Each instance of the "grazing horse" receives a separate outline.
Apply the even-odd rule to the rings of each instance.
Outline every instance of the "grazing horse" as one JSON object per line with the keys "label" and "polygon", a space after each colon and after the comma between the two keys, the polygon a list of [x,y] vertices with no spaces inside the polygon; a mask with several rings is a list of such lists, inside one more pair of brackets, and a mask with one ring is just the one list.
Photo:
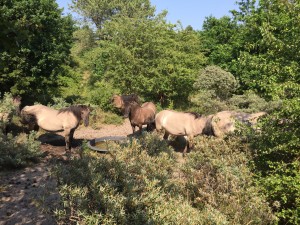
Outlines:
{"label": "grazing horse", "polygon": [[27,106],[22,109],[21,114],[22,119],[23,123],[36,122],[39,127],[47,131],[54,132],[60,131],[64,131],[65,140],[66,146],[66,150],[71,150],[72,140],[73,142],[73,137],[75,129],[79,126],[80,121],[83,120],[85,126],[88,126],[89,122],[90,107],[83,105],[75,105],[65,108],[58,110],[53,109],[43,105],[33,105],[31,106]]}
{"label": "grazing horse", "polygon": [[139,103],[139,99],[137,95],[135,94],[132,94],[128,95],[113,95],[112,100],[113,105],[117,108],[121,110],[123,112],[124,112],[125,106],[125,104],[131,102],[135,102]]}
{"label": "grazing horse", "polygon": [[257,123],[259,118],[262,116],[268,114],[265,112],[261,112],[249,114],[249,113],[238,112],[232,111],[222,111],[213,115],[212,119],[210,120],[210,124],[211,130],[213,135],[217,137],[222,137],[229,133],[235,132],[236,128],[236,123],[239,122],[248,125],[253,128],[256,128]]}
{"label": "grazing horse", "polygon": [[193,138],[200,134],[209,134],[211,129],[207,126],[212,116],[205,117],[195,113],[183,112],[179,112],[171,110],[163,110],[156,114],[155,121],[156,131],[164,130],[165,132],[163,139],[167,140],[169,135],[180,136],[184,136],[187,141],[186,145],[183,151],[183,157],[189,148],[190,150],[193,146]]}
{"label": "grazing horse", "polygon": [[150,131],[154,125],[156,109],[155,105],[151,102],[147,102],[145,103],[141,106],[136,102],[127,102],[129,103],[125,103],[124,114],[124,118],[129,118],[132,128],[134,134],[135,130],[135,127],[138,126],[140,134],[142,133],[142,127],[143,125],[147,125],[147,131]]}
{"label": "grazing horse", "polygon": [[8,130],[8,126],[11,122],[14,113],[17,115],[21,114],[20,113],[21,96],[16,96],[11,98],[9,96],[6,100],[4,99],[3,101],[7,101],[11,102],[8,104],[10,104],[4,111],[0,111],[0,127],[3,133],[6,134],[7,134]]}

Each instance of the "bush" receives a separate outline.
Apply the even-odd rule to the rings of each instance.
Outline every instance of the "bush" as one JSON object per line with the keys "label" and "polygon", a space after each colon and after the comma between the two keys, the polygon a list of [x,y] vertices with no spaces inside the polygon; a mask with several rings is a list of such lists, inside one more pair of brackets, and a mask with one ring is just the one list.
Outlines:
{"label": "bush", "polygon": [[117,90],[113,88],[114,87],[110,84],[106,82],[97,82],[90,87],[90,91],[87,95],[88,101],[92,104],[99,106],[102,110],[108,111],[112,111],[115,109],[114,108],[111,102],[113,94],[117,93]]}
{"label": "bush", "polygon": [[105,112],[101,109],[97,107],[92,110],[90,117],[90,123],[93,129],[101,129],[101,126],[104,124],[109,124],[120,125],[124,123],[124,119],[120,116],[112,112]]}
{"label": "bush", "polygon": [[[197,150],[188,156],[188,163],[176,162],[176,154],[157,133],[147,134],[142,135],[139,139],[131,139],[127,142],[119,145],[115,144],[111,146],[109,155],[96,157],[88,153],[84,154],[82,159],[71,160],[69,164],[60,166],[55,170],[60,186],[60,192],[63,203],[63,208],[56,211],[58,221],[67,223],[71,220],[79,224],[245,224],[249,223],[260,224],[270,224],[275,220],[267,204],[259,193],[259,189],[253,183],[252,175],[246,165],[247,160],[246,154],[239,151],[241,149],[231,150],[230,147],[237,148],[237,142],[220,142],[211,140],[201,139],[196,144]],[[209,146],[214,146],[212,150]]]}
{"label": "bush", "polygon": [[23,133],[18,135],[19,136],[14,137],[9,133],[7,136],[0,132],[0,169],[20,168],[28,165],[33,162],[37,162],[41,156],[40,147],[40,142],[36,141],[36,133],[32,132],[28,135]]}
{"label": "bush", "polygon": [[232,74],[221,69],[220,67],[216,66],[208,66],[200,72],[196,81],[194,84],[194,89],[197,91],[208,90],[212,93],[212,97],[222,100],[228,100],[237,89],[238,87],[238,83],[235,78]]}
{"label": "bush", "polygon": [[186,197],[190,199],[193,206],[201,211],[211,210],[223,218],[222,223],[231,224],[270,224],[274,223],[276,219],[261,192],[263,190],[254,184],[255,179],[248,166],[249,158],[248,147],[235,137],[233,136],[225,140],[213,138],[199,137],[195,144],[195,148],[190,154],[183,170],[186,178],[186,189],[189,190]]}
{"label": "bush", "polygon": [[274,211],[280,220],[279,224],[299,224],[300,222],[299,212],[300,206],[300,165],[299,161],[300,155],[300,121],[300,106],[298,97],[294,99],[285,100],[281,109],[281,110],[274,112],[263,124],[260,135],[252,141],[253,152],[255,157],[253,161],[254,169],[259,183],[263,189]]}
{"label": "bush", "polygon": [[281,105],[281,101],[272,101],[268,102],[264,99],[260,97],[252,91],[247,91],[242,95],[233,95],[233,97],[229,99],[228,103],[231,107],[233,109],[242,109],[244,112],[251,113],[262,111],[270,112],[277,108]]}

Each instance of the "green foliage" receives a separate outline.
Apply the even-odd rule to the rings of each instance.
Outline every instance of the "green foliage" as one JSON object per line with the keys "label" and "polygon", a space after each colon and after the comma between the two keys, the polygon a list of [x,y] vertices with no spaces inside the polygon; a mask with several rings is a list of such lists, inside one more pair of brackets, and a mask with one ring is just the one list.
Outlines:
{"label": "green foliage", "polygon": [[74,44],[71,50],[72,54],[72,55],[76,56],[81,55],[86,51],[90,49],[95,46],[95,35],[93,31],[87,26],[83,26],[82,28],[78,28],[77,30],[73,32]]}
{"label": "green foliage", "polygon": [[247,91],[242,95],[234,95],[229,99],[228,104],[233,108],[241,110],[248,113],[253,113],[261,111],[270,112],[280,108],[282,101],[278,100],[279,101],[267,101],[264,99],[260,97],[252,91]]}
{"label": "green foliage", "polygon": [[0,99],[0,113],[4,113],[3,112],[10,114],[14,112],[15,111],[15,107],[13,103],[13,97],[11,93],[6,92],[5,94],[4,92],[4,95],[2,99]]}
{"label": "green foliage", "polygon": [[111,1],[103,0],[88,0],[90,1],[82,0],[72,0],[71,8],[76,12],[82,15],[86,18],[93,22],[95,26],[99,29],[103,28],[105,22],[110,20],[114,17],[119,16],[123,16],[131,18],[136,17],[146,17],[154,15],[154,7],[152,7],[149,0],[133,0],[129,3],[125,0],[109,0]]}
{"label": "green foliage", "polygon": [[214,224],[245,224],[249,223],[260,224],[270,224],[276,220],[263,198],[259,193],[259,188],[254,185],[252,175],[247,167],[248,157],[237,147],[241,144],[233,140],[227,142],[203,138],[197,143],[195,152],[190,153],[186,163],[181,165],[176,161],[177,155],[156,133],[142,136],[138,139],[131,139],[127,142],[119,145],[115,144],[110,147],[110,155],[94,157],[87,152],[80,160],[75,159],[57,168],[56,173],[58,179],[63,208],[56,211],[58,220],[67,222],[76,218],[76,222],[82,224]]}
{"label": "green foliage", "polygon": [[57,78],[58,80],[58,87],[56,95],[57,95],[70,100],[71,101],[76,101],[76,99],[81,98],[83,94],[82,93],[85,88],[82,74],[75,69],[69,66],[62,66],[61,70],[60,70]]}
{"label": "green foliage", "polygon": [[12,136],[12,134],[5,135],[0,131],[0,170],[5,169],[18,168],[26,166],[33,162],[37,162],[41,156],[40,147],[40,142],[36,141],[36,133],[32,132],[28,135],[22,133],[15,137]]}
{"label": "green foliage", "polygon": [[232,74],[223,70],[217,66],[207,66],[205,69],[201,70],[193,86],[194,88],[194,94],[189,97],[191,101],[196,107],[195,111],[196,111],[202,114],[207,114],[214,113],[225,110],[229,109],[227,102],[237,89],[238,87],[238,83]]}
{"label": "green foliage", "polygon": [[224,16],[219,19],[209,15],[203,23],[202,31],[199,32],[203,41],[203,46],[206,51],[206,55],[209,59],[210,64],[219,66],[227,71],[229,71],[235,74],[236,68],[235,61],[239,55],[239,52],[241,48],[241,43],[242,41],[239,35],[240,29],[237,22],[228,16]]}
{"label": "green foliage", "polygon": [[161,14],[156,17],[146,18],[148,17],[117,17],[106,23],[104,27],[99,31],[100,39],[98,43],[99,47],[87,52],[84,56],[90,69],[93,71],[90,78],[90,84],[93,85],[98,81],[110,83],[122,93],[135,93],[146,99],[156,102],[160,101],[166,105],[170,101],[181,103],[186,101],[190,90],[195,80],[195,76],[198,71],[206,62],[205,58],[201,52],[201,42],[197,33],[190,30],[175,30],[175,25],[167,24],[164,18],[165,14]]}
{"label": "green foliage", "polygon": [[300,174],[299,156],[300,130],[299,128],[300,110],[299,98],[296,98],[292,100],[285,101],[280,111],[273,113],[270,120],[266,121],[262,129],[261,135],[257,138],[253,140],[253,147],[255,150],[254,168],[258,175],[259,184],[263,187],[270,203],[280,219],[280,223],[299,224],[299,212],[300,184],[299,180]]}
{"label": "green foliage", "polygon": [[21,0],[19,1],[5,0],[1,2],[0,11],[0,28],[1,32],[0,37],[0,81],[1,85],[0,92],[11,92],[14,94],[21,94],[28,98],[22,98],[31,103],[35,101],[45,102],[54,95],[58,84],[57,75],[61,65],[67,61],[70,47],[72,39],[73,23],[70,17],[61,17],[61,11],[54,0],[47,1],[41,0]]}
{"label": "green foliage", "polygon": [[105,124],[109,124],[120,125],[124,123],[124,119],[120,116],[112,112],[104,112],[102,108],[96,107],[94,107],[92,113],[91,111],[90,119],[90,123],[94,130],[95,129],[101,129],[102,125]]}
{"label": "green foliage", "polygon": [[96,105],[102,109],[103,110],[108,111],[112,111],[115,109],[114,108],[111,102],[113,94],[114,94],[118,91],[117,90],[114,86],[107,82],[99,81],[92,85],[90,90],[88,94],[87,92],[87,98],[90,103]]}
{"label": "green foliage", "polygon": [[13,101],[13,97],[11,93],[6,92],[4,95],[2,99],[0,99],[0,128],[1,132],[5,132],[7,131],[6,129],[9,124],[10,124],[14,114],[16,114],[17,110],[19,110],[19,106],[20,105],[16,106]]}
{"label": "green foliage", "polygon": [[218,99],[222,100],[226,100],[231,97],[233,93],[237,90],[238,86],[238,83],[235,78],[232,74],[221,69],[220,67],[216,66],[207,66],[206,68],[201,71],[198,75],[197,79],[193,86],[197,90],[195,91],[202,90],[206,90],[211,92],[211,96]]}
{"label": "green foliage", "polygon": [[54,103],[48,103],[48,105],[47,106],[57,110],[60,109],[70,106],[70,104],[66,102],[64,98],[58,97],[53,97],[52,102]]}

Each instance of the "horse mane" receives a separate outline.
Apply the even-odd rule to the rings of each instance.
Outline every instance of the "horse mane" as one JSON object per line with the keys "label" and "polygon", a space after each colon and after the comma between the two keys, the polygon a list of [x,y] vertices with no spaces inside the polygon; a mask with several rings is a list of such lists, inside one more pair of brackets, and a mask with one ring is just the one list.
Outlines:
{"label": "horse mane", "polygon": [[200,117],[202,116],[198,113],[194,112],[185,112],[192,115],[196,118],[195,119],[201,118]]}
{"label": "horse mane", "polygon": [[89,107],[85,105],[74,105],[64,108],[60,109],[58,113],[71,112],[75,115],[75,116],[79,121],[81,118],[81,112],[82,110],[86,110],[90,108]]}

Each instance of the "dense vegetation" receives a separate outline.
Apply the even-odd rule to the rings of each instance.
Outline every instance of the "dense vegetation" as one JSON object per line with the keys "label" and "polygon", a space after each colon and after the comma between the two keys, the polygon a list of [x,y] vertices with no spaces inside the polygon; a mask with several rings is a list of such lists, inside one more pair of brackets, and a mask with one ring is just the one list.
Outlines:
{"label": "dense vegetation", "polygon": [[[277,223],[268,208],[278,217],[278,224],[300,224],[300,151],[300,79],[299,68],[300,0],[239,0],[239,10],[233,11],[231,17],[226,16],[219,19],[212,16],[206,18],[202,30],[197,31],[192,28],[166,22],[166,12],[156,13],[149,0],[117,1],[91,0],[72,0],[72,9],[85,18],[85,23],[75,23],[70,16],[61,16],[62,11],[53,0],[2,0],[0,4],[0,91],[2,96],[7,92],[23,96],[23,104],[38,102],[46,104],[54,101],[56,97],[64,98],[68,103],[87,102],[108,112],[113,110],[109,100],[114,93],[136,93],[145,101],[152,100],[161,108],[169,107],[179,110],[192,110],[204,114],[230,109],[252,112],[261,110],[269,112],[269,118],[264,120],[260,134],[249,134],[241,141],[220,144],[201,137],[201,146],[196,147],[195,152],[190,154],[184,168],[179,170],[185,175],[181,183],[172,183],[174,168],[173,155],[166,146],[157,146],[158,152],[152,152],[157,143],[152,140],[141,146],[130,145],[118,152],[117,146],[114,159],[97,159],[88,155],[82,160],[72,162],[69,167],[60,169],[73,176],[81,175],[85,179],[70,181],[67,177],[61,176],[61,196],[67,196],[68,202],[64,210],[58,212],[59,218],[67,219],[71,216],[69,210],[86,223],[125,223],[131,221],[150,223],[174,223],[185,219],[182,211],[191,215],[191,224],[199,220],[217,224]],[[235,156],[232,166],[221,160]],[[139,157],[141,161],[130,164],[132,156]],[[140,196],[135,196],[134,189],[139,189]],[[214,182],[201,184],[200,179]],[[238,203],[229,208],[230,200]],[[1,160],[5,154],[1,145]],[[104,174],[94,172],[105,170]],[[92,201],[91,196],[100,201]],[[242,188],[251,191],[246,193]],[[149,203],[152,198],[154,203]]]}

